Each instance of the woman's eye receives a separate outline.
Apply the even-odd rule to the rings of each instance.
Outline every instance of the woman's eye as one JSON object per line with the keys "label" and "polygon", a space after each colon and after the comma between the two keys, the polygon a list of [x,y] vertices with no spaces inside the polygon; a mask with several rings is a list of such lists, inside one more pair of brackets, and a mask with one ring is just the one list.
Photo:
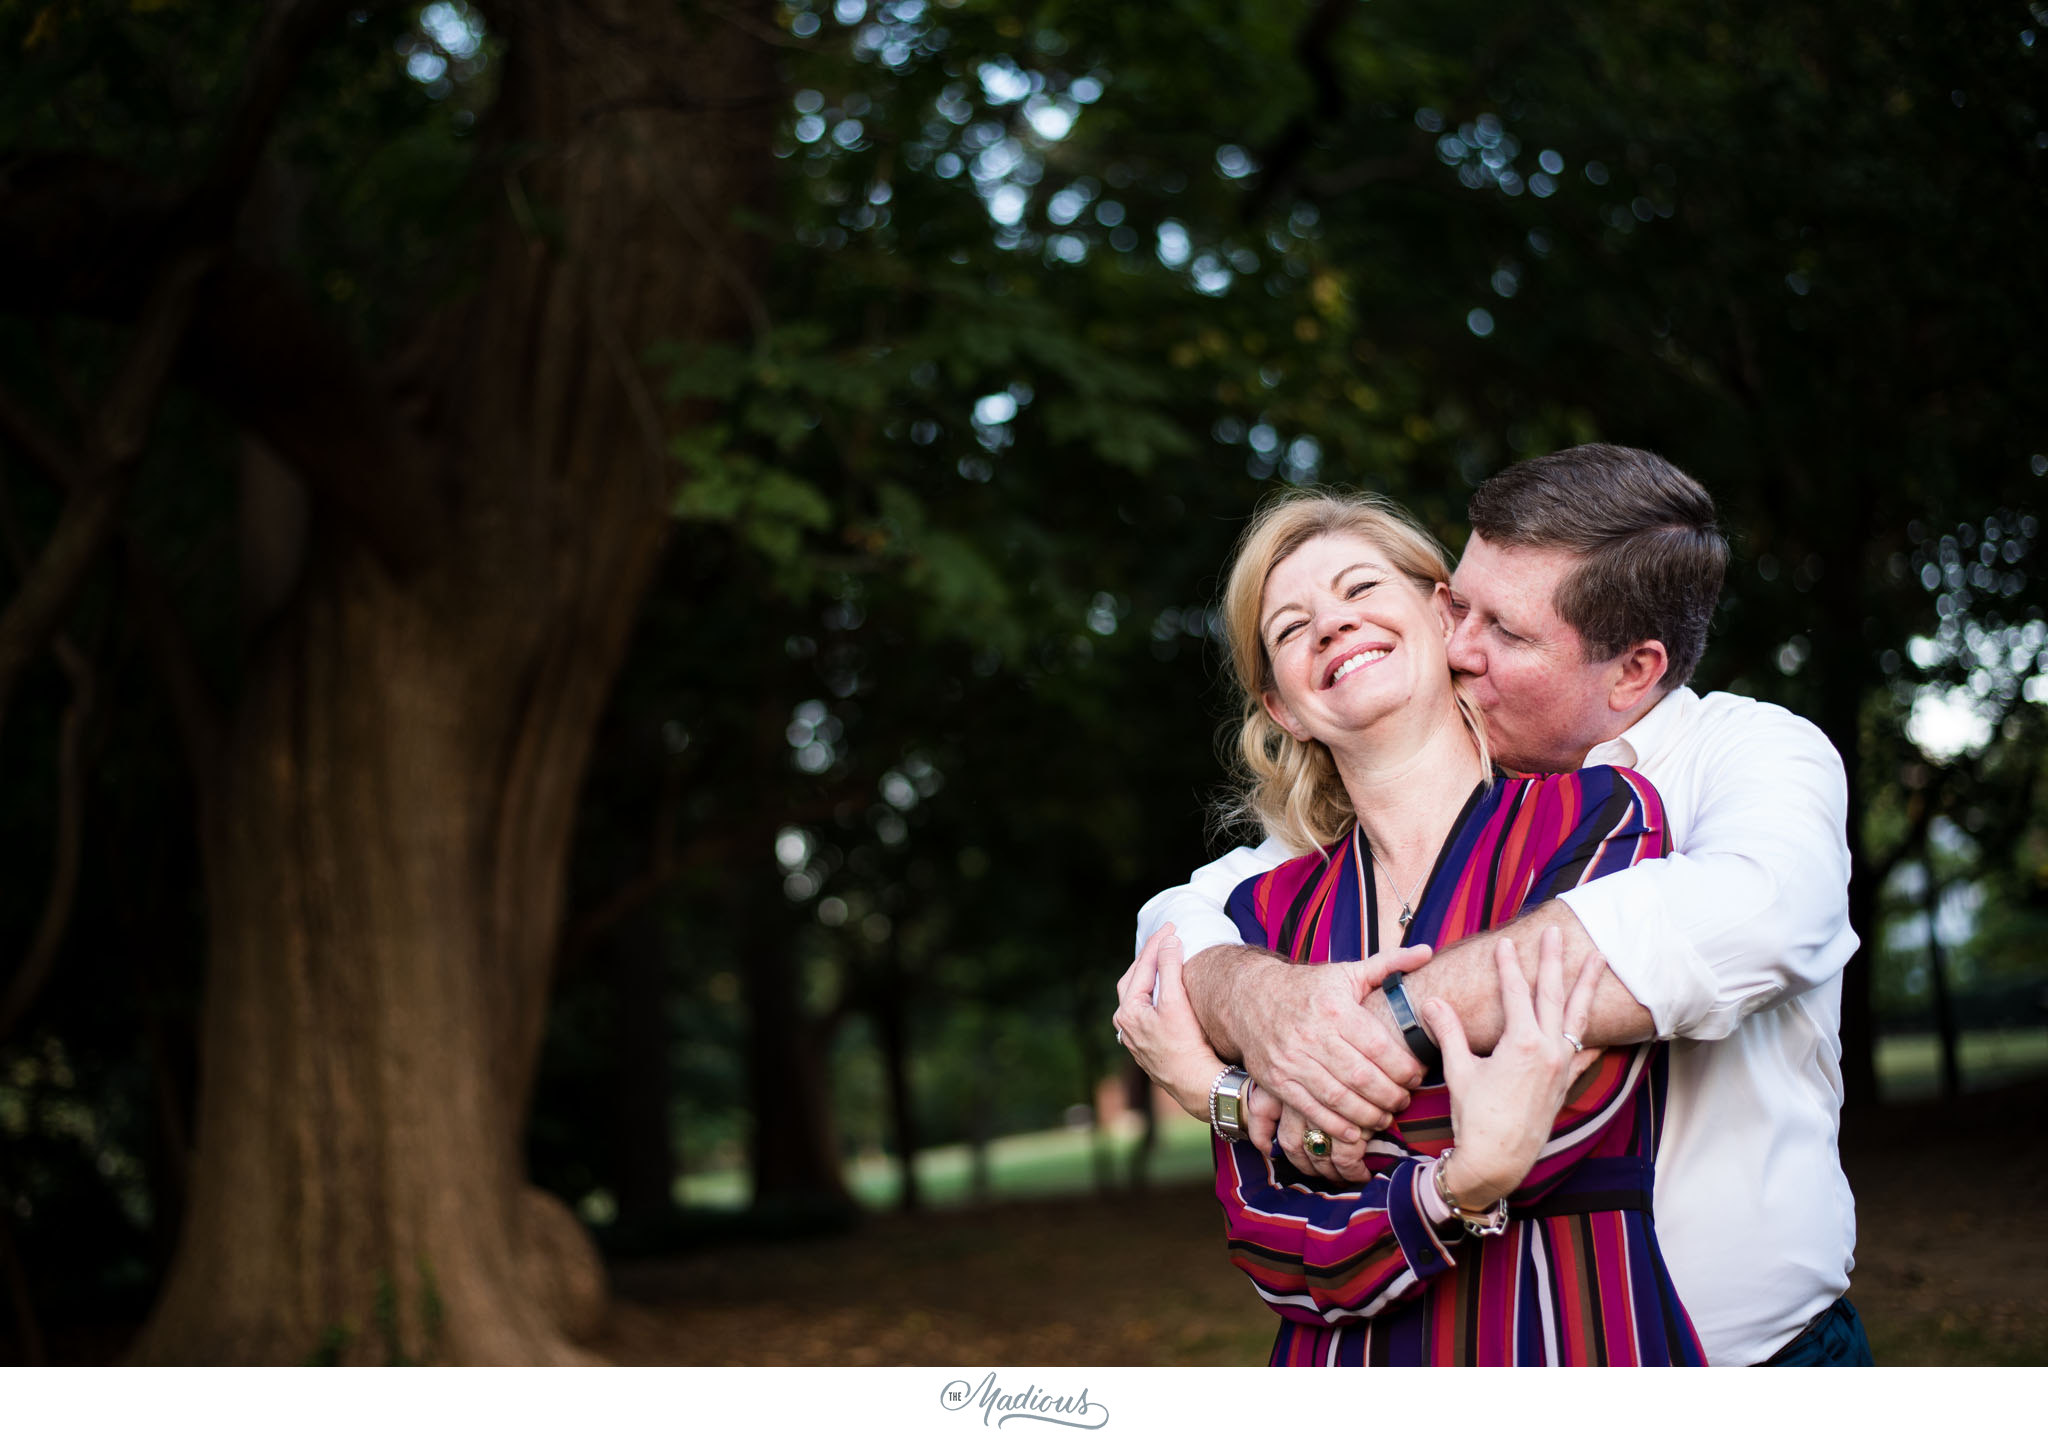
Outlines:
{"label": "woman's eye", "polygon": [[1275,635],[1273,640],[1276,647],[1285,641],[1302,628],[1303,623],[1295,622],[1285,627]]}
{"label": "woman's eye", "polygon": [[1355,599],[1374,588],[1378,583],[1371,580],[1354,585],[1347,593],[1347,599]]}

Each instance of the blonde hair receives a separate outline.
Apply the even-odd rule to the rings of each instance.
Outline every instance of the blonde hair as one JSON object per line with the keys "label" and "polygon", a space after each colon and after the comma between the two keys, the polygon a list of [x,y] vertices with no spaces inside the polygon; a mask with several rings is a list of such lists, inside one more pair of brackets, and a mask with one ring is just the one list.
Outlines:
{"label": "blonde hair", "polygon": [[[1357,816],[1329,750],[1321,742],[1298,740],[1270,716],[1261,698],[1276,687],[1259,620],[1266,582],[1277,565],[1314,538],[1337,533],[1354,534],[1373,544],[1395,568],[1427,593],[1450,578],[1448,558],[1443,546],[1400,505],[1376,493],[1289,492],[1263,506],[1240,537],[1225,582],[1221,612],[1233,676],[1243,698],[1232,762],[1235,790],[1221,813],[1227,824],[1254,823],[1298,852],[1330,844],[1354,825]],[[1455,702],[1490,778],[1491,762],[1483,721],[1461,688],[1452,683]]]}

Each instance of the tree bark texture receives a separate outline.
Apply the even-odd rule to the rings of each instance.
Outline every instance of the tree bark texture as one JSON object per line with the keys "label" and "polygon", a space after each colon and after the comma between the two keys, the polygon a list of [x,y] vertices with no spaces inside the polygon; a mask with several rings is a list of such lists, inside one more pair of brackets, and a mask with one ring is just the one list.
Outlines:
{"label": "tree bark texture", "polygon": [[188,1217],[162,1296],[134,1353],[142,1361],[444,1360],[465,1363],[572,1362],[604,1304],[602,1275],[590,1243],[565,1207],[526,1185],[520,1148],[563,914],[566,851],[592,736],[662,541],[674,473],[641,358],[655,339],[732,336],[744,310],[732,210],[762,204],[771,111],[754,103],[677,104],[670,77],[701,76],[703,94],[758,99],[774,89],[770,52],[740,26],[661,0],[526,1],[488,7],[510,45],[498,120],[510,157],[472,294],[433,316],[386,382],[398,394],[451,524],[420,566],[391,564],[316,499],[299,585],[262,628],[200,804],[212,928]]}

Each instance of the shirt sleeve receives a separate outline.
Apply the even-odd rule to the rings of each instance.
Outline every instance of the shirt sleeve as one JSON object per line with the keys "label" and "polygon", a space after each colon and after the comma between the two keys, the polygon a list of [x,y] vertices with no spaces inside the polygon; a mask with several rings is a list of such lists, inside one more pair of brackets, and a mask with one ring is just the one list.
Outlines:
{"label": "shirt sleeve", "polygon": [[1724,1039],[1750,1013],[1816,987],[1839,973],[1857,944],[1848,924],[1847,784],[1840,756],[1816,727],[1778,708],[1758,705],[1712,740],[1695,780],[1700,802],[1677,854],[1562,894],[1618,978],[1652,1015],[1659,1038]]}
{"label": "shirt sleeve", "polygon": [[1294,855],[1277,838],[1269,837],[1257,847],[1240,847],[1191,873],[1189,883],[1162,891],[1144,904],[1139,913],[1134,951],[1139,950],[1164,923],[1173,922],[1181,942],[1184,960],[1192,960],[1208,947],[1242,941],[1236,924],[1224,907],[1240,883],[1273,869]]}
{"label": "shirt sleeve", "polygon": [[1225,1211],[1229,1256],[1271,1307],[1288,1319],[1319,1325],[1372,1316],[1389,1304],[1419,1291],[1426,1279],[1455,1265],[1424,1210],[1421,1178],[1433,1161],[1411,1157],[1360,1186],[1339,1186],[1309,1178],[1247,1142],[1217,1141],[1217,1193]]}

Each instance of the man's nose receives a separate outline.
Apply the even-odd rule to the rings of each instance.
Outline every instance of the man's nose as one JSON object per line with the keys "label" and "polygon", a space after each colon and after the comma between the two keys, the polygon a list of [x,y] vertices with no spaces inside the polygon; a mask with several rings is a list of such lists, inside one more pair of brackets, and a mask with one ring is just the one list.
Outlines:
{"label": "man's nose", "polygon": [[1468,675],[1479,675],[1484,673],[1486,665],[1481,645],[1471,633],[1472,624],[1468,617],[1456,621],[1447,643],[1447,658],[1452,670]]}

